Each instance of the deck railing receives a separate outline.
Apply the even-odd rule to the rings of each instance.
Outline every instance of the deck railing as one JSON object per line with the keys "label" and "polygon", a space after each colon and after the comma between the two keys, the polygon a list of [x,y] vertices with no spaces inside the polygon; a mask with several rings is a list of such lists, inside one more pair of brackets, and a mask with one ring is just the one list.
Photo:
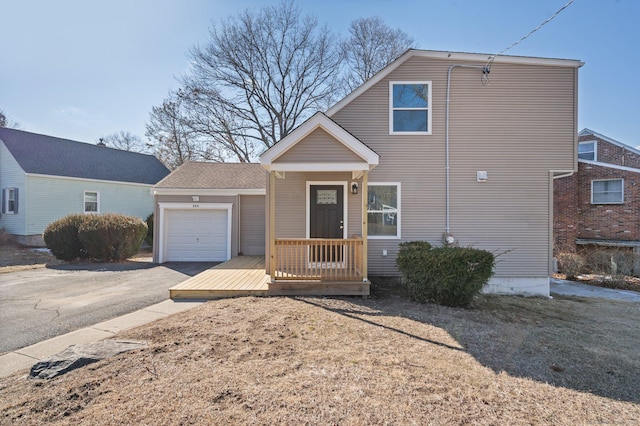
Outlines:
{"label": "deck railing", "polygon": [[363,243],[361,237],[353,237],[348,239],[276,239],[275,244],[276,248],[275,259],[275,280],[303,280],[326,281],[358,281],[363,279],[362,269],[363,261],[362,251]]}

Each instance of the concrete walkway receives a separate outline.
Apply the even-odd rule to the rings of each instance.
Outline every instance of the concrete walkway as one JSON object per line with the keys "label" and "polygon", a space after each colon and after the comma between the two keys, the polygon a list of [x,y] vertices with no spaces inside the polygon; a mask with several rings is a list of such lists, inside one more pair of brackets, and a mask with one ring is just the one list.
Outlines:
{"label": "concrete walkway", "polygon": [[550,291],[552,295],[554,295],[588,297],[601,298],[621,301],[636,302],[640,302],[640,293],[633,291],[611,289],[589,285],[577,282],[551,278],[550,281]]}
{"label": "concrete walkway", "polygon": [[155,320],[199,306],[204,301],[177,301],[168,300],[134,312],[59,336],[13,351],[0,356],[0,377],[6,377],[17,371],[30,368],[34,364],[59,352],[74,344],[89,343],[112,337],[120,331],[146,324]]}

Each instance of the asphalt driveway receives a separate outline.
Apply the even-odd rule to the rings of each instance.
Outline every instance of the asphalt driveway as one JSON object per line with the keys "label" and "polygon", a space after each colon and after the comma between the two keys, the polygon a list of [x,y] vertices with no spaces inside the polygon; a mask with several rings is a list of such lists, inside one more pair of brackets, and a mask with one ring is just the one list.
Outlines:
{"label": "asphalt driveway", "polygon": [[122,264],[92,264],[64,265],[0,274],[0,354],[27,346],[35,343],[141,309],[168,299],[169,288],[210,267],[216,263],[168,263],[160,265],[143,262],[130,262]]}

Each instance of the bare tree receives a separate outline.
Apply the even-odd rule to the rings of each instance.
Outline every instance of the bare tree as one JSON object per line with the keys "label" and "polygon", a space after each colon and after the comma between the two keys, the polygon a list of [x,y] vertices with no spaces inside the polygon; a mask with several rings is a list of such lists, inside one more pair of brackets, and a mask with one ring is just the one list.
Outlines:
{"label": "bare tree", "polygon": [[3,127],[20,129],[21,125],[16,121],[7,116],[1,108],[0,110],[0,128]]}
{"label": "bare tree", "polygon": [[169,169],[174,169],[188,160],[201,160],[207,157],[203,152],[200,142],[185,122],[185,113],[181,98],[175,94],[171,94],[160,106],[153,107],[150,115],[150,119],[146,126],[145,136],[149,139],[152,151]]}
{"label": "bare tree", "polygon": [[100,138],[99,140],[109,147],[128,151],[144,153],[148,151],[148,147],[143,142],[142,138],[127,131],[119,131]]}
{"label": "bare tree", "polygon": [[407,49],[416,47],[415,40],[403,31],[399,29],[394,29],[386,25],[379,16],[355,19],[351,24],[349,30],[350,36],[342,43],[348,67],[344,82],[349,91],[353,90],[371,77],[387,65],[391,63]]}
{"label": "bare tree", "polygon": [[264,148],[270,147],[289,133],[317,109],[323,109],[336,99],[338,78],[343,56],[336,38],[325,28],[318,28],[317,18],[309,16],[302,17],[299,10],[291,0],[286,0],[277,5],[266,6],[256,11],[249,9],[211,28],[209,43],[191,50],[192,69],[183,79],[183,92],[189,115],[189,125],[224,151],[242,161],[248,161],[254,154],[255,144]]}

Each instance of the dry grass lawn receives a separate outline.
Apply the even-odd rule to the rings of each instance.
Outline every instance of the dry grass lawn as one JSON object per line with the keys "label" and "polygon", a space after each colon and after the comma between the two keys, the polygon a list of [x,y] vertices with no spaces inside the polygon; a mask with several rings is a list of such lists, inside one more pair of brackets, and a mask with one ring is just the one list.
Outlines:
{"label": "dry grass lawn", "polygon": [[119,338],[146,340],[148,348],[85,367],[50,381],[26,381],[23,373],[0,380],[0,424],[127,424],[171,425],[176,424],[443,424],[572,424],[637,424],[640,417],[640,332],[640,304],[569,298],[547,300],[531,298],[480,296],[471,310],[415,304],[396,292],[377,287],[375,298],[243,298],[212,301],[192,310],[119,334]]}

